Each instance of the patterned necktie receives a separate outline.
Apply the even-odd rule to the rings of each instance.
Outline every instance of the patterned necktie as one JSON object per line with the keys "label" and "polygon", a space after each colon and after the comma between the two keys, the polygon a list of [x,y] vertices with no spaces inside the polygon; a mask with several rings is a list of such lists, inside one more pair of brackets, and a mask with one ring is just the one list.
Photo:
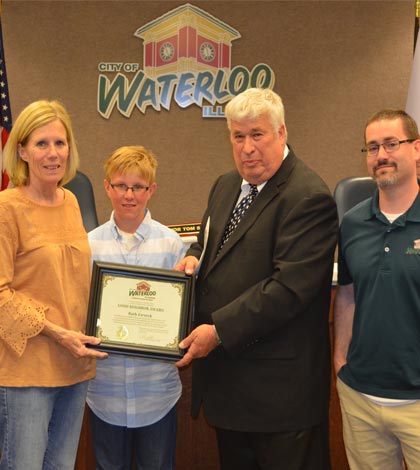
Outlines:
{"label": "patterned necktie", "polygon": [[221,249],[227,241],[230,236],[237,227],[244,214],[250,206],[254,200],[258,193],[257,185],[250,184],[250,189],[248,195],[243,198],[240,202],[234,209],[231,215],[224,232],[219,249],[217,254],[219,254]]}

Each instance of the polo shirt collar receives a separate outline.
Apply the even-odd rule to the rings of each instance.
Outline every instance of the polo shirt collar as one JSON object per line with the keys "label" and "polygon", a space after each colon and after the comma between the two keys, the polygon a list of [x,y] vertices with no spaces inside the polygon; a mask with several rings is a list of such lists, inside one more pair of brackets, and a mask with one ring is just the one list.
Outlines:
{"label": "polo shirt collar", "polygon": [[[396,219],[393,223],[393,225],[400,226],[405,226],[407,221],[414,222],[420,222],[420,194],[419,192],[413,203],[407,211]],[[378,188],[375,188],[374,193],[371,200],[371,203],[366,206],[367,212],[365,220],[370,220],[376,218],[384,223],[391,224],[381,211],[379,207],[379,192]],[[420,186],[420,180],[418,180],[419,184]]]}

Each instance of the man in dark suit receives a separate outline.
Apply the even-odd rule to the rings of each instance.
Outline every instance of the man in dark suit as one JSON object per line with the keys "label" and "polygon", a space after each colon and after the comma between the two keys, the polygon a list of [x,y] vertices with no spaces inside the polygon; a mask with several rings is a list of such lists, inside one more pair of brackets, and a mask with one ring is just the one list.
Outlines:
{"label": "man in dark suit", "polygon": [[[199,237],[177,268],[192,275],[202,255],[196,287],[195,329],[179,345],[189,349],[177,365],[181,367],[193,361],[192,414],[196,416],[202,403],[208,422],[216,428],[222,470],[329,470],[328,415],[330,376],[330,352],[328,320],[334,249],[336,244],[337,221],[336,206],[325,183],[300,160],[286,144],[287,133],[284,121],[284,108],[279,96],[269,89],[249,89],[230,101],[225,110],[237,170],[219,177],[211,190]],[[251,190],[259,193],[236,218],[227,236],[225,231],[233,209]]]}

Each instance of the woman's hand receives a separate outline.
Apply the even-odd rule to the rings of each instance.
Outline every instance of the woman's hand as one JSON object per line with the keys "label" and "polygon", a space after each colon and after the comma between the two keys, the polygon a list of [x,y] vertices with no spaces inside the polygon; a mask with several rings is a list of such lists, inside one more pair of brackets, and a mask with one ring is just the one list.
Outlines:
{"label": "woman's hand", "polygon": [[67,349],[75,358],[93,358],[102,359],[108,357],[107,353],[99,351],[86,347],[86,344],[97,345],[100,343],[100,339],[93,336],[88,336],[80,332],[65,329],[47,320],[45,322],[44,328],[41,333],[50,337]]}

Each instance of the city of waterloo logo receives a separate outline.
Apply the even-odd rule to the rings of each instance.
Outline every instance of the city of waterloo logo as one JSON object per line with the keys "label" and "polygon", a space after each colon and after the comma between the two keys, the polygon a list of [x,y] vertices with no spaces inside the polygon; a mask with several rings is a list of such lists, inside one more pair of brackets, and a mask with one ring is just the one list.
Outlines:
{"label": "city of waterloo logo", "polygon": [[151,285],[145,281],[139,281],[141,282],[137,283],[135,289],[129,289],[129,296],[132,297],[155,297],[156,295],[156,291],[151,290]]}
{"label": "city of waterloo logo", "polygon": [[98,82],[97,110],[107,120],[115,108],[126,117],[130,117],[135,107],[144,114],[150,106],[156,111],[169,110],[173,102],[183,109],[193,105],[202,107],[202,117],[224,117],[222,105],[233,97],[251,87],[273,88],[275,79],[273,69],[264,63],[258,63],[251,70],[242,65],[231,66],[232,42],[242,37],[238,31],[201,9],[191,4],[184,4],[137,29],[134,36],[143,40],[143,70],[137,62],[102,62],[98,64],[99,75]]}

